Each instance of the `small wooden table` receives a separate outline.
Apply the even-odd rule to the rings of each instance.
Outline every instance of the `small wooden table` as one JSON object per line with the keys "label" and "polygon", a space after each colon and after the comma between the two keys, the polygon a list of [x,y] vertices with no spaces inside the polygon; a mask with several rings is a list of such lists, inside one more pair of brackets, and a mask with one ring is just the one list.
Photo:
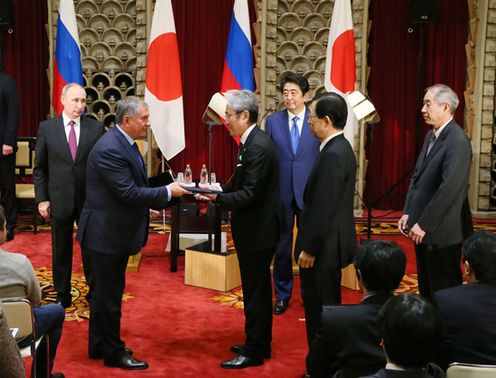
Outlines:
{"label": "small wooden table", "polygon": [[179,234],[208,234],[208,245],[212,247],[212,235],[215,235],[214,244],[211,251],[221,251],[221,209],[219,205],[209,202],[207,205],[207,214],[191,214],[183,204],[178,204],[172,207],[171,222],[171,231],[170,235],[171,239],[171,247],[170,251],[171,259],[170,272],[177,272],[177,257],[179,254]]}

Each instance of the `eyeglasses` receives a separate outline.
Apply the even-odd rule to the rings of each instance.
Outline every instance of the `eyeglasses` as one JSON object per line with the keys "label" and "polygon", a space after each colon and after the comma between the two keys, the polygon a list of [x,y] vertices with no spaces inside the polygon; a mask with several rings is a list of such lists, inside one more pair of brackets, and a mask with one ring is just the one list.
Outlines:
{"label": "eyeglasses", "polygon": [[318,118],[319,118],[317,115],[311,112],[309,114],[309,118],[313,119]]}

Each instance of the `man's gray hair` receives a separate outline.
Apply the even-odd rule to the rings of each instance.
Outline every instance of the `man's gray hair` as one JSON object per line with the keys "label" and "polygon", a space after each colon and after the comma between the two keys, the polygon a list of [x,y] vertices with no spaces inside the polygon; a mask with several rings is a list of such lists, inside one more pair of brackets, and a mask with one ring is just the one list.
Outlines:
{"label": "man's gray hair", "polygon": [[256,95],[252,91],[248,90],[229,90],[224,94],[227,101],[227,105],[233,108],[237,114],[239,114],[246,110],[248,111],[250,116],[249,119],[251,123],[256,123],[258,119],[258,114],[259,108],[258,101]]}
{"label": "man's gray hair", "polygon": [[449,105],[450,110],[451,114],[454,114],[459,104],[459,99],[457,95],[451,88],[444,84],[436,84],[431,86],[426,89],[426,92],[429,91],[433,92],[435,101],[440,104],[445,103]]}
{"label": "man's gray hair", "polygon": [[116,104],[116,113],[115,118],[116,124],[121,125],[124,116],[127,115],[132,116],[138,113],[143,107],[148,109],[148,105],[142,100],[134,96],[129,96],[125,98],[120,100]]}

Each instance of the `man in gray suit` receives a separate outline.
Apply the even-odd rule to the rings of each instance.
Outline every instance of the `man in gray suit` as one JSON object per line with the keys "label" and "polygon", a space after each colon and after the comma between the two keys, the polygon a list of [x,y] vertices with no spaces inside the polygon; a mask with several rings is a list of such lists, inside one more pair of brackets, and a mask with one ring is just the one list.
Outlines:
{"label": "man in gray suit", "polygon": [[[83,87],[75,83],[69,83],[63,89],[61,99],[64,109],[61,116],[42,122],[39,127],[36,148],[34,173],[35,195],[39,212],[46,219],[51,219],[52,241],[52,257],[53,281],[54,287],[57,292],[57,301],[65,307],[69,307],[71,303],[71,280],[73,245],[73,234],[74,222],[78,220],[85,201],[86,171],[86,165],[88,154],[103,133],[103,126],[98,122],[82,115],[86,102],[86,93]],[[88,298],[92,295],[93,279],[89,257],[82,248],[83,265],[86,279],[89,286]]]}
{"label": "man in gray suit", "polygon": [[464,130],[454,121],[453,116],[459,103],[456,93],[445,84],[437,84],[426,89],[422,114],[426,123],[432,126],[432,130],[427,133],[422,150],[418,158],[406,199],[403,215],[398,222],[399,231],[407,236],[415,243],[415,247],[420,294],[431,299],[435,291],[462,284],[462,277],[460,268],[461,244],[464,238],[472,233],[472,221],[467,197],[468,179],[472,153],[471,144]]}

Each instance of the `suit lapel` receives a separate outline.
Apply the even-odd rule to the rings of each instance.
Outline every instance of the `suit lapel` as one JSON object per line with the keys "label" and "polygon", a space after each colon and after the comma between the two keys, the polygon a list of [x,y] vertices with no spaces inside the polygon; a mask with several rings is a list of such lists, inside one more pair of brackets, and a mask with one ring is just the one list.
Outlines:
{"label": "suit lapel", "polygon": [[291,157],[294,155],[292,148],[292,144],[291,137],[289,129],[289,122],[288,111],[284,110],[281,115],[282,115],[282,134],[285,141],[285,145]]}
{"label": "suit lapel", "polygon": [[76,156],[75,162],[79,162],[78,161],[83,152],[84,147],[88,137],[88,128],[86,123],[86,119],[82,116],[81,115],[80,122],[80,133],[78,146]]}
{"label": "suit lapel", "polygon": [[140,173],[142,176],[145,182],[148,183],[148,180],[146,171],[144,166],[138,160],[136,156],[136,154],[133,148],[125,137],[117,128],[113,128],[112,130],[117,136],[117,137],[121,142],[130,157],[131,162]]}
{"label": "suit lapel", "polygon": [[[304,121],[303,119],[302,129],[300,137],[300,141],[298,145],[298,149],[297,150],[296,155],[298,155],[303,152],[302,151],[303,146],[308,145],[307,140],[315,137],[311,134],[308,122],[309,114],[309,112],[307,108],[305,111]],[[288,134],[289,136],[289,131]]]}

